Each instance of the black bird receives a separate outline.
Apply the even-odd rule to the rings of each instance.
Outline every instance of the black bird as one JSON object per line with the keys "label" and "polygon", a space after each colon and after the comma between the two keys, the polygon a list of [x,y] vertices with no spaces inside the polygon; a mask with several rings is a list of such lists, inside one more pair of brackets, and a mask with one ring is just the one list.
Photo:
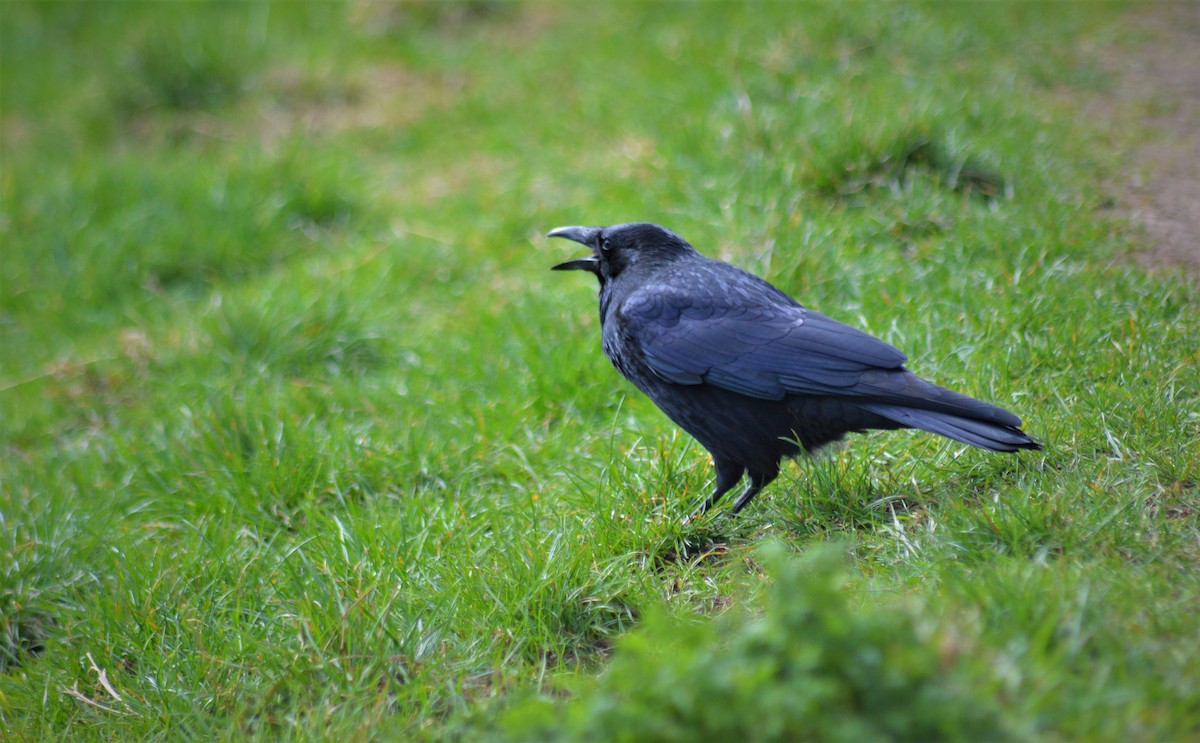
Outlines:
{"label": "black bird", "polygon": [[553,270],[585,270],[598,277],[603,350],[616,368],[711,453],[716,471],[715,489],[691,517],[705,513],[748,472],[749,484],[731,508],[734,515],[779,474],[781,460],[841,439],[846,433],[878,429],[918,428],[984,449],[1006,452],[1042,447],[1020,429],[1021,419],[1006,410],[926,382],[905,368],[906,355],[885,342],[807,308],[765,280],[726,263],[707,258],[671,230],[647,222],[602,227],[566,226],[547,233],[589,246],[592,254],[556,265]]}

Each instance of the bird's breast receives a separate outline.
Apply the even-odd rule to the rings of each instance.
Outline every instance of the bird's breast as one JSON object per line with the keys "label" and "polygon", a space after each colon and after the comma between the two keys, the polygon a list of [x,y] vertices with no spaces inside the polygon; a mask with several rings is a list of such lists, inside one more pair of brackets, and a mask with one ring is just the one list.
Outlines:
{"label": "bird's breast", "polygon": [[605,354],[617,370],[626,378],[631,381],[645,392],[645,378],[652,373],[642,357],[641,350],[633,340],[623,335],[617,322],[608,322],[603,324],[602,335],[602,346]]}

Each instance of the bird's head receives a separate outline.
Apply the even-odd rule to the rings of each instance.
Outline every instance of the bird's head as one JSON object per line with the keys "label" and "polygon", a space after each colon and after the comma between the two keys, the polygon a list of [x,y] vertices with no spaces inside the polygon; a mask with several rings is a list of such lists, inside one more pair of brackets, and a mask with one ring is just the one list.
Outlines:
{"label": "bird's head", "polygon": [[583,244],[591,249],[592,254],[555,265],[552,270],[585,270],[594,273],[603,284],[632,269],[652,269],[684,255],[696,253],[695,249],[682,238],[666,228],[650,223],[629,223],[604,227],[594,226],[582,226],[560,227],[549,232],[547,237],[561,237]]}

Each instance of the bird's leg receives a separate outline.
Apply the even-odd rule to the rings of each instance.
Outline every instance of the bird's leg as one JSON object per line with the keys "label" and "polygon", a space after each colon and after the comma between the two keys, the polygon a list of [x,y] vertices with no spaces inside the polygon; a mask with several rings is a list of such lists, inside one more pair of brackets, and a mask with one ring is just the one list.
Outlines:
{"label": "bird's leg", "polygon": [[685,525],[703,515],[726,493],[740,480],[745,472],[744,468],[732,462],[713,459],[716,471],[716,482],[714,492],[694,511],[682,521]]}
{"label": "bird's leg", "polygon": [[736,515],[768,484],[776,478],[779,472],[777,470],[773,473],[762,473],[750,472],[750,483],[747,487],[736,500],[730,511],[731,515]]}
{"label": "bird's leg", "polygon": [[735,515],[739,513],[746,504],[761,491],[762,487],[755,482],[752,481],[735,501],[733,506],[730,511],[731,515]]}

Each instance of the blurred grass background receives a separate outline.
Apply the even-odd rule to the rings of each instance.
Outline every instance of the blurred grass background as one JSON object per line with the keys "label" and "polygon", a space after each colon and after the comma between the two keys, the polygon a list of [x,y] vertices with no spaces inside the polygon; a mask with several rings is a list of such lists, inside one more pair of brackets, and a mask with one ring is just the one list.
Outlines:
{"label": "blurred grass background", "polygon": [[[1111,84],[1098,51],[1135,45],[1116,5],[394,3],[4,3],[0,30],[0,723],[18,739],[267,738],[696,739],[722,734],[777,739],[1191,740],[1200,735],[1197,494],[1200,387],[1197,287],[1180,275],[1145,273],[1123,257],[1141,238],[1112,212],[1104,186],[1137,133],[1079,119],[1079,101]],[[681,527],[678,520],[710,486],[708,457],[612,371],[599,348],[593,285],[546,269],[572,253],[540,236],[556,225],[631,221],[666,223],[702,250],[764,275],[809,305],[881,336],[908,352],[916,372],[1019,412],[1047,452],[999,458],[916,433],[862,436],[826,457],[792,466],[741,519]]]}

